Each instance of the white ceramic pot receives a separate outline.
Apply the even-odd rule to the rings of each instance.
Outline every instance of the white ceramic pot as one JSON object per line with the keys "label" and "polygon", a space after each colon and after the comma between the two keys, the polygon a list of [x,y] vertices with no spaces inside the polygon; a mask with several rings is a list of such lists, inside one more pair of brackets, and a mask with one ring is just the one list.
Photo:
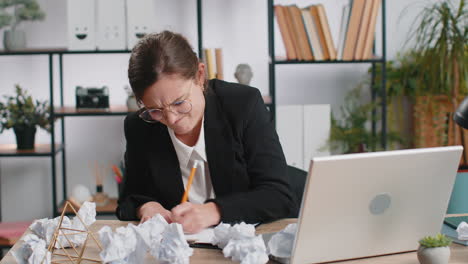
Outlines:
{"label": "white ceramic pot", "polygon": [[25,49],[26,47],[26,35],[24,31],[20,30],[5,30],[4,33],[4,41],[3,39],[4,47],[5,49],[10,51],[13,50],[18,50]]}
{"label": "white ceramic pot", "polygon": [[423,264],[448,264],[450,256],[450,249],[447,245],[447,247],[443,247],[427,248],[420,246],[417,252],[417,256],[420,263]]}
{"label": "white ceramic pot", "polygon": [[127,99],[127,103],[126,101],[127,106],[130,111],[137,111],[139,109],[137,103],[136,98],[133,96],[129,96]]}

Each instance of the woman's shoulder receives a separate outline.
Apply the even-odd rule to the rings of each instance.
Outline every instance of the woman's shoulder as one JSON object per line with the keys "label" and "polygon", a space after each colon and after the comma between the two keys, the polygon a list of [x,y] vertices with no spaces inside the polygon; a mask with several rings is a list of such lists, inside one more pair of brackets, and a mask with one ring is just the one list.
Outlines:
{"label": "woman's shoulder", "polygon": [[251,106],[255,104],[261,99],[261,95],[260,91],[256,88],[249,86],[237,83],[233,83],[215,79],[210,80],[210,87],[211,91],[208,92],[214,93],[223,106],[230,108],[242,109],[247,110]]}
{"label": "woman's shoulder", "polygon": [[151,131],[158,131],[157,127],[161,126],[161,124],[159,123],[153,123],[155,124],[148,123],[144,121],[138,116],[138,112],[133,112],[128,114],[125,118],[124,123],[124,131],[127,136],[130,136],[134,134],[139,134],[140,136],[150,132]]}
{"label": "woman's shoulder", "polygon": [[260,93],[258,89],[250,86],[216,79],[212,79],[210,82],[210,87],[214,93],[217,93],[218,97],[233,98],[246,98],[250,97],[255,96]]}
{"label": "woman's shoulder", "polygon": [[259,104],[264,105],[260,91],[253,87],[236,83],[231,83],[215,79],[210,81],[210,89],[207,95],[208,99],[206,103],[219,106],[227,119],[234,127],[241,127],[240,124],[244,124],[251,116],[253,111],[256,111]]}

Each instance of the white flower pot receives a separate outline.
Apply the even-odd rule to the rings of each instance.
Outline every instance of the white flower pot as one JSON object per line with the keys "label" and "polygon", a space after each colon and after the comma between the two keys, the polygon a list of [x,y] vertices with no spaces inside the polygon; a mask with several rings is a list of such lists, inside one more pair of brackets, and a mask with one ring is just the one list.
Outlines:
{"label": "white flower pot", "polygon": [[13,50],[18,50],[25,49],[26,47],[26,35],[24,31],[20,30],[5,30],[4,33],[4,38],[3,42],[4,46],[5,49],[10,51]]}
{"label": "white flower pot", "polygon": [[127,99],[127,103],[126,101],[127,106],[130,111],[137,111],[139,109],[138,106],[136,99],[134,96],[129,96]]}
{"label": "white flower pot", "polygon": [[423,264],[448,264],[450,256],[450,249],[447,245],[447,247],[443,247],[427,248],[420,246],[417,252],[417,256],[420,263]]}

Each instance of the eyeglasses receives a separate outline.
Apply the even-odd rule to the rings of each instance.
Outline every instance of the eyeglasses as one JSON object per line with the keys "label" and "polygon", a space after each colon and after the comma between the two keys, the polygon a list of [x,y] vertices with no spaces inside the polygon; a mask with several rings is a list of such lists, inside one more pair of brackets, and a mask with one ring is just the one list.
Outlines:
{"label": "eyeglasses", "polygon": [[166,109],[171,112],[178,115],[181,114],[185,114],[189,113],[192,109],[192,105],[190,101],[186,100],[180,100],[182,101],[177,101],[170,105],[165,108],[159,109],[140,109],[141,113],[139,115],[140,118],[146,122],[150,123],[154,123],[159,122],[165,117],[164,109],[165,111]]}
{"label": "eyeglasses", "polygon": [[[151,123],[156,123],[161,121],[165,116],[164,110],[167,110],[173,113],[178,115],[187,114],[192,110],[192,103],[187,99],[182,100],[178,100],[164,108],[150,109],[143,108],[139,110],[139,117],[146,122]],[[193,82],[192,83],[189,92],[189,97],[192,91]]]}

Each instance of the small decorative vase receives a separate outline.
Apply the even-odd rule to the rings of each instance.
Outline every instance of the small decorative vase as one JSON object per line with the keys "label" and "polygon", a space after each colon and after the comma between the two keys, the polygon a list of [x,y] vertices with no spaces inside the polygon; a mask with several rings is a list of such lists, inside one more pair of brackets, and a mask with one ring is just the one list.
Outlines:
{"label": "small decorative vase", "polygon": [[96,193],[93,197],[93,200],[96,204],[96,206],[105,206],[108,204],[109,200],[109,198],[107,194],[103,192],[103,186],[101,185],[96,185]]}
{"label": "small decorative vase", "polygon": [[139,109],[137,103],[135,96],[129,96],[127,99],[127,103],[126,101],[127,106],[130,111],[137,111]]}
{"label": "small decorative vase", "polygon": [[421,264],[448,264],[450,256],[450,249],[447,245],[447,247],[441,247],[427,248],[425,247],[421,246],[418,248],[417,255],[418,259]]}
{"label": "small decorative vase", "polygon": [[17,148],[17,149],[24,150],[34,149],[36,126],[19,126],[13,128],[16,136]]}
{"label": "small decorative vase", "polygon": [[4,48],[9,51],[25,49],[26,47],[26,35],[24,31],[20,30],[5,30],[4,33]]}

